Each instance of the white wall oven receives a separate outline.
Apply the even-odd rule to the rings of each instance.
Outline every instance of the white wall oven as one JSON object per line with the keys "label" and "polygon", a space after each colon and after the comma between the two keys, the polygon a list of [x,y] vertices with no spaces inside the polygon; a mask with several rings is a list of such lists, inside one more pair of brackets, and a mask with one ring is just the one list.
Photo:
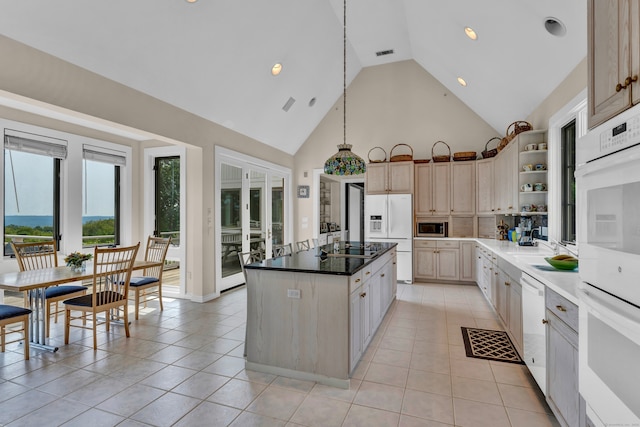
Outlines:
{"label": "white wall oven", "polygon": [[587,414],[594,426],[625,425],[640,425],[640,289],[640,108],[633,108],[594,129],[578,141],[576,178],[578,226],[577,237],[580,253],[580,277],[583,282],[579,291],[579,354],[580,360],[579,389],[587,404]]}

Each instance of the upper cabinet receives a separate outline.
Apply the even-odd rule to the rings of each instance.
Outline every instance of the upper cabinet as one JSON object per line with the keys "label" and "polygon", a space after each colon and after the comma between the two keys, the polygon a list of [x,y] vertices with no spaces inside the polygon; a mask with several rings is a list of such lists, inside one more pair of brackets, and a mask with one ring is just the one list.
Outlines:
{"label": "upper cabinet", "polygon": [[588,127],[592,128],[602,123],[628,108],[640,102],[640,2],[635,0],[604,1],[600,0],[588,0]]}
{"label": "upper cabinet", "polygon": [[453,162],[451,165],[451,215],[475,215],[475,192],[476,188],[475,184],[476,174],[476,160],[469,161]]}
{"label": "upper cabinet", "polygon": [[495,213],[494,181],[494,158],[488,158],[486,159],[478,160],[476,163],[476,210],[478,215],[493,214]]}
{"label": "upper cabinet", "polygon": [[443,162],[439,163],[423,163],[415,165],[415,180],[416,190],[414,198],[414,207],[416,215],[425,216],[433,215],[440,216],[448,216],[450,213],[450,190],[451,184],[450,176],[451,166],[449,162]]}
{"label": "upper cabinet", "polygon": [[367,170],[365,175],[366,189],[367,194],[386,194],[390,193],[403,194],[412,194],[414,183],[414,165],[413,161],[401,161],[399,162],[391,162],[369,163],[367,166]]}

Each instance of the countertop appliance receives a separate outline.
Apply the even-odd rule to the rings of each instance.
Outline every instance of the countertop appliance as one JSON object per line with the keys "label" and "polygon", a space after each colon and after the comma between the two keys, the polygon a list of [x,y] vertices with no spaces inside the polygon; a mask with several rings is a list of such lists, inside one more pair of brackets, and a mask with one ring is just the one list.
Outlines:
{"label": "countertop appliance", "polygon": [[372,242],[392,242],[397,243],[397,279],[407,282],[412,281],[412,227],[413,207],[411,194],[392,194],[388,195],[365,195],[365,241]]}
{"label": "countertop appliance", "polygon": [[415,237],[437,237],[441,238],[448,237],[448,222],[444,220],[425,219],[418,217],[416,220],[416,224]]}
{"label": "countertop appliance", "polygon": [[640,425],[640,396],[637,392],[640,376],[638,365],[640,358],[640,287],[637,282],[640,275],[640,105],[624,112],[592,130],[577,142],[577,166],[576,173],[577,203],[577,237],[580,253],[580,278],[583,282],[579,291],[579,389],[587,404],[587,415],[594,426],[615,425]]}
{"label": "countertop appliance", "polygon": [[546,396],[546,328],[544,323],[545,315],[545,288],[544,284],[528,274],[523,272],[521,277],[522,293],[522,314],[523,342],[524,358],[526,365],[542,391]]}

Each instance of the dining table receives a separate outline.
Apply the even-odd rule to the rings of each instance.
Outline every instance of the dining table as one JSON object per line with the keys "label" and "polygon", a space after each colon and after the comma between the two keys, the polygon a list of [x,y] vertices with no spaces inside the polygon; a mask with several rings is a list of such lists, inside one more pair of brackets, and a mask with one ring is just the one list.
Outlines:
{"label": "dining table", "polygon": [[[79,281],[88,281],[93,279],[93,269],[77,272],[66,266],[57,266],[40,269],[0,273],[0,289],[28,293],[28,305],[31,310],[29,336],[30,346],[54,352],[58,350],[58,346],[48,345],[46,335],[46,322],[50,321],[45,314],[46,300],[45,289],[49,287]],[[133,270],[157,267],[163,263],[157,262],[138,260],[134,262]]]}

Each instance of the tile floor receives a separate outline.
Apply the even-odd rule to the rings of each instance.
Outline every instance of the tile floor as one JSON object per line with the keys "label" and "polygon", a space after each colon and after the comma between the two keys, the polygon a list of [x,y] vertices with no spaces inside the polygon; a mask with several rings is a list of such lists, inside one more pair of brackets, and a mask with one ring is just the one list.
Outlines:
{"label": "tile floor", "polygon": [[90,332],[78,330],[72,333],[72,344],[62,345],[63,328],[60,323],[52,328],[53,341],[61,346],[55,354],[32,350],[32,360],[22,361],[21,346],[14,344],[0,359],[0,425],[15,426],[147,426],[403,426],[536,426],[558,426],[529,372],[521,365],[466,358],[460,327],[501,328],[494,313],[476,286],[399,284],[397,298],[357,368],[349,391],[318,384],[244,370],[243,349],[246,297],[245,287],[229,292],[213,302],[201,304],[180,300],[166,300],[164,313],[151,308],[137,321],[132,322],[130,340],[124,337],[122,327],[113,327],[111,333],[99,332],[99,351],[93,352]]}

